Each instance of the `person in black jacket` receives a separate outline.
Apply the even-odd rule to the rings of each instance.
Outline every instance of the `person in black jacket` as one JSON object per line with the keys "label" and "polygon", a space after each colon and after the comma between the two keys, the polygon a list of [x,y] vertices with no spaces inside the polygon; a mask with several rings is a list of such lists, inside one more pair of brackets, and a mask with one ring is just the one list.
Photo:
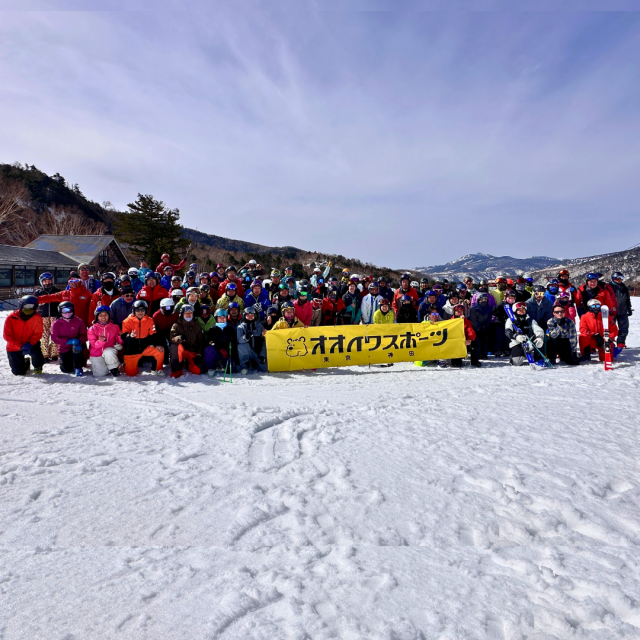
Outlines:
{"label": "person in black jacket", "polygon": [[399,301],[399,307],[396,319],[396,323],[418,323],[417,311],[413,303],[413,299],[408,295],[403,295]]}
{"label": "person in black jacket", "polygon": [[210,328],[205,336],[208,343],[204,351],[204,360],[208,376],[211,377],[215,376],[216,371],[226,371],[230,367],[232,372],[236,371],[235,361],[233,360],[234,345],[237,345],[237,334],[236,329],[227,322],[228,318],[227,310],[223,309],[218,309],[215,313],[216,325]]}
{"label": "person in black jacket", "polygon": [[[54,362],[58,360],[58,351],[57,346],[51,339],[51,327],[57,316],[58,302],[53,302],[49,303],[39,304],[38,311],[43,318],[43,334],[41,340],[41,350],[44,358],[44,362]],[[41,287],[33,293],[37,297],[57,293],[62,290],[54,286],[52,273],[44,272],[39,277]]]}
{"label": "person in black jacket", "polygon": [[492,309],[489,307],[488,298],[489,293],[483,292],[478,295],[476,304],[472,306],[469,312],[469,319],[476,334],[476,339],[472,344],[475,350],[475,360],[487,359],[488,349],[488,343],[492,317]]}
{"label": "person in black jacket", "polygon": [[506,304],[512,307],[517,301],[517,292],[513,290],[507,290],[504,296],[504,300],[493,310],[493,314],[496,321],[492,323],[493,337],[492,351],[496,357],[502,354],[502,356],[507,357],[511,354],[505,339],[505,324],[509,318],[505,309]]}
{"label": "person in black jacket", "polygon": [[626,340],[629,330],[629,318],[633,312],[631,305],[630,294],[628,288],[623,282],[624,274],[618,271],[612,274],[611,282],[617,301],[617,313],[615,318],[619,331],[617,339],[617,346],[621,348],[626,348]]}

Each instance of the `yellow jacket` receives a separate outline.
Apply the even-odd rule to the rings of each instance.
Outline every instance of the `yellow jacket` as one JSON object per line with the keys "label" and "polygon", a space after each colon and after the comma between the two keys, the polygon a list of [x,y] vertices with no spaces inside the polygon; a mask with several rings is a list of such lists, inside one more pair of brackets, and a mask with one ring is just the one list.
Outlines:
{"label": "yellow jacket", "polygon": [[296,317],[291,326],[284,318],[280,318],[273,326],[272,330],[285,329],[296,329],[305,328],[304,324]]}

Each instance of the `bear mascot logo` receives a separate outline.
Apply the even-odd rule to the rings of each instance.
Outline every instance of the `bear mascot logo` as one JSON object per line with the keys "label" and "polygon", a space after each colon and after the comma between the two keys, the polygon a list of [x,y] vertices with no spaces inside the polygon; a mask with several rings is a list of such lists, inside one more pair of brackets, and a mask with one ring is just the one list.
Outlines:
{"label": "bear mascot logo", "polygon": [[308,350],[306,345],[306,341],[305,337],[301,337],[297,339],[288,338],[287,343],[286,354],[290,357],[304,356],[308,354]]}

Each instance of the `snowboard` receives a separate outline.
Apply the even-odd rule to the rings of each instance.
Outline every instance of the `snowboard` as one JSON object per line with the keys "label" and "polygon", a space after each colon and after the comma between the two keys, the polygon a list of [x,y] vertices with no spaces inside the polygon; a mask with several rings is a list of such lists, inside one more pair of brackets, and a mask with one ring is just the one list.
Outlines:
{"label": "snowboard", "polygon": [[603,324],[603,333],[605,357],[604,366],[605,371],[609,371],[613,370],[613,355],[610,340],[610,319],[608,306],[604,305],[601,308],[601,312]]}

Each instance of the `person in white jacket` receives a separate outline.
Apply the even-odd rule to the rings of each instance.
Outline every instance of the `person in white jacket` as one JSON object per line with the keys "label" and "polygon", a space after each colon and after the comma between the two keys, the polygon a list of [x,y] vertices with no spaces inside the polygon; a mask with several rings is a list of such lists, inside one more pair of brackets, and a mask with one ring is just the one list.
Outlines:
{"label": "person in white jacket", "polygon": [[361,304],[361,324],[373,324],[373,317],[375,313],[380,307],[380,301],[382,298],[379,294],[379,287],[378,282],[371,282],[368,287],[369,293],[363,297]]}

